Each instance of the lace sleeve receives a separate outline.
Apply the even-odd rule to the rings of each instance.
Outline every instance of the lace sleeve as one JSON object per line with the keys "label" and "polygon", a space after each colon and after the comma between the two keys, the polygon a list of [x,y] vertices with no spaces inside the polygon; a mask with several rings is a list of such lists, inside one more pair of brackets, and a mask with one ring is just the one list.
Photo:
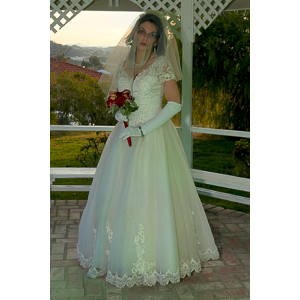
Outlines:
{"label": "lace sleeve", "polygon": [[173,68],[170,62],[166,57],[162,57],[161,61],[159,65],[159,72],[158,77],[161,84],[162,84],[166,81],[172,80],[176,80],[176,76],[175,76]]}

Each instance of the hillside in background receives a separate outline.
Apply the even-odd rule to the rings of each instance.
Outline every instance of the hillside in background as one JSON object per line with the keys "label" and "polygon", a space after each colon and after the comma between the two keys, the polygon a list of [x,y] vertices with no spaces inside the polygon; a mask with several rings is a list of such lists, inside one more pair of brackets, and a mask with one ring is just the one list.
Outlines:
{"label": "hillside in background", "polygon": [[91,55],[99,57],[101,62],[104,63],[109,55],[113,50],[116,47],[83,47],[76,45],[66,45],[58,44],[52,41],[50,41],[50,55],[51,57],[55,57],[60,56],[64,54],[65,58],[69,57],[73,63],[75,57],[83,57],[87,58],[91,56]]}

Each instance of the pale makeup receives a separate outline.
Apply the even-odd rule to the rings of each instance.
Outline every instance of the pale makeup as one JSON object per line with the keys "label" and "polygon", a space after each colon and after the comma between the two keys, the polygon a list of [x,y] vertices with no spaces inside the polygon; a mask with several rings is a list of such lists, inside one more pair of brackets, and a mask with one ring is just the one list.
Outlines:
{"label": "pale makeup", "polygon": [[145,50],[147,51],[151,50],[151,48],[153,44],[156,40],[156,32],[157,30],[155,24],[149,21],[146,21],[140,25],[137,34],[137,42],[136,46],[137,50],[137,60],[139,61],[141,58]]}

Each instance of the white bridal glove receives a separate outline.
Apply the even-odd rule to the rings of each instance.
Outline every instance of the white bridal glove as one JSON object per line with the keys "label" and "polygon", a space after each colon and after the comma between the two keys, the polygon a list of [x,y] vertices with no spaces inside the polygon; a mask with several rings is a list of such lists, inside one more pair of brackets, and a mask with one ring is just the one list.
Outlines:
{"label": "white bridal glove", "polygon": [[130,126],[124,129],[120,135],[119,134],[119,138],[123,138],[123,140],[125,140],[129,137],[136,136],[140,136],[145,135],[153,131],[163,125],[181,110],[181,104],[172,101],[168,101],[167,105],[154,117],[150,120],[141,126],[141,130],[137,127]]}
{"label": "white bridal glove", "polygon": [[120,110],[118,110],[115,115],[115,119],[118,121],[128,121],[127,116],[123,115]]}

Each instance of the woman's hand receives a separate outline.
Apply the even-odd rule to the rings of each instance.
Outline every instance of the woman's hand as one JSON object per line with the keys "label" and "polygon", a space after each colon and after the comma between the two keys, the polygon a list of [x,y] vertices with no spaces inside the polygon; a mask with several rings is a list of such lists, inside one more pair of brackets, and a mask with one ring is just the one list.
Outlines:
{"label": "woman's hand", "polygon": [[126,128],[125,128],[119,136],[119,138],[123,138],[121,139],[125,140],[130,137],[137,136],[141,136],[141,132],[139,128],[137,127],[130,126]]}

